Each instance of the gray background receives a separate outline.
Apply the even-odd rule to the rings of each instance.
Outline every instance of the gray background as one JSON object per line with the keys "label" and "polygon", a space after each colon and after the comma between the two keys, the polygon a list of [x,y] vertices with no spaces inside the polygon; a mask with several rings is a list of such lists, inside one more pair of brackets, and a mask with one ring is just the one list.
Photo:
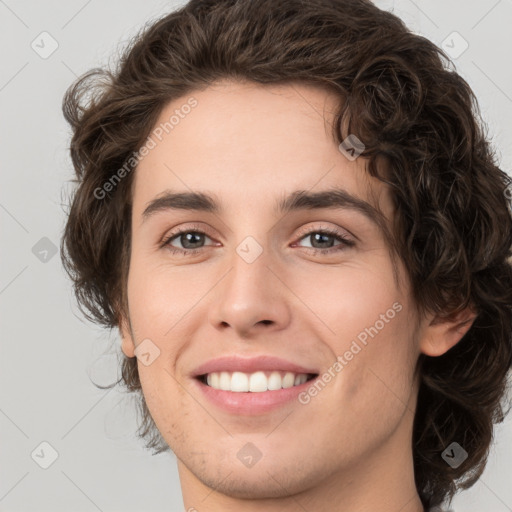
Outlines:
{"label": "gray background", "polygon": [[[0,152],[1,164],[0,211],[1,232],[0,299],[1,314],[0,393],[0,511],[179,511],[183,508],[174,455],[164,454],[154,457],[144,451],[133,434],[138,424],[132,400],[115,389],[108,392],[97,389],[90,380],[106,385],[117,379],[117,336],[83,321],[74,302],[70,284],[63,272],[58,254],[51,253],[58,245],[65,219],[62,203],[70,188],[72,169],[67,149],[70,133],[61,113],[61,100],[66,89],[76,77],[92,67],[104,66],[144,24],[172,10],[179,3],[160,0],[130,1],[70,0],[66,2],[25,0],[0,0],[0,37],[2,56],[0,71]],[[450,34],[457,31],[470,46],[454,60],[458,70],[474,89],[503,168],[510,173],[512,166],[512,68],[509,61],[512,48],[512,0],[413,0],[376,1],[381,8],[392,9],[414,30],[440,45],[446,40],[454,53],[463,51],[465,42]],[[512,512],[512,414],[498,427],[486,471],[477,485],[456,497],[451,508],[458,512]],[[38,463],[50,462],[51,450],[39,445],[47,441],[59,454],[54,463],[44,470]],[[59,44],[55,52],[45,56],[54,40]],[[52,36],[39,36],[44,30]]]}

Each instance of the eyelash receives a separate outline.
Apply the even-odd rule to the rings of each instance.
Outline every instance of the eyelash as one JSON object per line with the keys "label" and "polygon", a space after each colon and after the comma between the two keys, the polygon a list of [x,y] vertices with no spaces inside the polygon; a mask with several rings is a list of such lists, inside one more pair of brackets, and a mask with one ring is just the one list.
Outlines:
{"label": "eyelash", "polygon": [[[346,247],[353,247],[356,243],[345,235],[345,234],[335,229],[327,228],[317,228],[301,233],[298,240],[299,241],[314,234],[320,234],[334,237],[343,242],[337,246],[325,249],[311,248],[306,248],[312,250],[315,255],[319,252],[323,254],[328,254],[341,251],[346,250]],[[194,227],[195,228],[187,228],[176,231],[172,233],[163,240],[161,247],[165,247],[174,254],[189,255],[194,255],[201,251],[204,247],[192,249],[182,249],[171,246],[170,242],[181,235],[191,233],[202,235],[205,235],[210,238],[208,234]]]}

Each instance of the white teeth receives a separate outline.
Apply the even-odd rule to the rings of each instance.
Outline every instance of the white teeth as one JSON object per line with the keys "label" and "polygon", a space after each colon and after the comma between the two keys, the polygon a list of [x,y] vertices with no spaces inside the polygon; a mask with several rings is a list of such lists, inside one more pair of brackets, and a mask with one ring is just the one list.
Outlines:
{"label": "white teeth", "polygon": [[281,375],[279,372],[275,371],[270,374],[270,375],[267,382],[267,389],[270,390],[277,390],[282,388],[282,380]]}
{"label": "white teeth", "polygon": [[[220,375],[219,381],[219,385],[218,389],[225,390],[229,391],[231,387],[231,375],[227,372],[221,372]],[[212,388],[213,386],[213,380],[212,382]]]}
{"label": "white teeth", "polygon": [[289,388],[294,386],[295,376],[293,373],[287,372],[284,377],[282,383],[282,387],[285,388]]}
{"label": "white teeth", "polygon": [[264,373],[265,372],[260,371],[250,375],[249,382],[249,391],[254,392],[262,392],[268,390],[267,385],[267,378]]}
{"label": "white teeth", "polygon": [[240,392],[249,392],[249,378],[246,374],[239,372],[233,372],[231,379],[231,391]]}
{"label": "white teeth", "polygon": [[290,372],[284,372],[274,371],[270,372],[258,371],[251,374],[247,374],[242,372],[224,372],[214,372],[207,375],[207,384],[214,389],[236,392],[264,392],[270,390],[276,390],[288,388],[302,384],[307,381],[308,374],[297,374]]}

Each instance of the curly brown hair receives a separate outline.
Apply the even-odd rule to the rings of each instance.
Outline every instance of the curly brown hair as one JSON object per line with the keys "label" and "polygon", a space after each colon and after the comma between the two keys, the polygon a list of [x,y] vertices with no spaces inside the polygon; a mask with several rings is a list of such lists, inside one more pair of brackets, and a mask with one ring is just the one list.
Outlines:
{"label": "curly brown hair", "polygon": [[[468,84],[456,73],[448,57],[432,42],[410,32],[400,19],[364,0],[194,0],[142,29],[124,52],[115,71],[95,68],[78,79],[67,91],[63,101],[63,114],[73,129],[70,151],[77,179],[60,248],[64,266],[74,283],[76,298],[85,317],[113,329],[127,316],[126,280],[129,267],[133,171],[137,166],[133,154],[147,138],[165,104],[224,78],[248,80],[262,84],[301,82],[333,90],[340,100],[333,132],[336,144],[352,133],[364,142],[368,172],[391,187],[395,206],[394,249],[406,266],[418,311],[450,316],[471,305],[479,314],[467,334],[451,349],[440,357],[419,356],[420,387],[412,440],[416,486],[424,507],[433,507],[451,499],[458,488],[469,488],[483,473],[493,435],[493,424],[504,420],[507,373],[512,365],[512,226],[510,177],[499,168],[480,116],[477,101]],[[136,358],[123,357],[121,378],[115,382],[138,394],[141,419],[138,434],[156,454],[169,449],[150,416],[141,389]],[[467,459],[457,468],[450,467],[440,454],[455,439],[468,453]],[[122,179],[111,180],[123,168]]]}

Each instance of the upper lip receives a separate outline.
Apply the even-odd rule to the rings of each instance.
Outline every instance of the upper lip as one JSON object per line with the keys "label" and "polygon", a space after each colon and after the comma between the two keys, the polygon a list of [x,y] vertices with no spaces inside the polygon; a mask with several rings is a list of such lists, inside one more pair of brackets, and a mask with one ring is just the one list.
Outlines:
{"label": "upper lip", "polygon": [[196,368],[193,372],[194,377],[216,372],[233,372],[237,371],[245,373],[252,373],[259,370],[268,371],[285,371],[295,373],[314,374],[318,374],[317,370],[305,367],[277,357],[268,355],[263,355],[248,358],[234,355],[217,358],[210,360]]}

